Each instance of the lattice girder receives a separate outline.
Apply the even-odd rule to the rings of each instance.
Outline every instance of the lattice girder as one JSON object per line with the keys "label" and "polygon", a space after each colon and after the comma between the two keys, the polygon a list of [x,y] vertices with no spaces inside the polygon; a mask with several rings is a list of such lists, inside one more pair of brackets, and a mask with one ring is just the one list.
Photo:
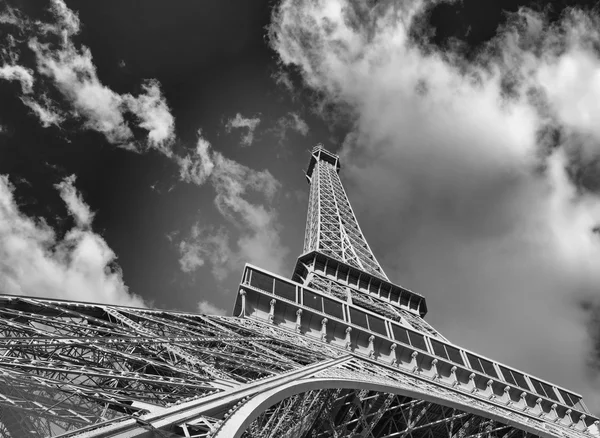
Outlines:
{"label": "lattice girder", "polygon": [[325,355],[307,349],[305,345],[276,338],[269,329],[251,323],[239,324],[236,318],[218,317],[205,317],[201,315],[11,297],[0,297],[0,385],[7,389],[0,392],[1,425],[13,430],[12,436],[47,436],[49,431],[68,431],[95,423],[162,408],[184,399],[213,393],[264,377],[273,376],[323,359]]}
{"label": "lattice girder", "polygon": [[317,147],[313,151],[309,172],[310,190],[304,248],[304,253],[316,251],[337,259],[380,278],[387,280],[385,273],[377,261],[361,231],[338,175],[339,163],[338,157],[321,148]]}

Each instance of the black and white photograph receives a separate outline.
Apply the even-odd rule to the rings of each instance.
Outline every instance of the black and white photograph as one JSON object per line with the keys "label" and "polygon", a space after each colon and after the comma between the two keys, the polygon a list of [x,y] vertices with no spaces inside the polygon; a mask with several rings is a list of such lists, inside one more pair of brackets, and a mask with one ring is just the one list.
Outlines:
{"label": "black and white photograph", "polygon": [[387,438],[600,438],[600,2],[579,0],[533,1],[517,0],[0,0],[0,437]]}

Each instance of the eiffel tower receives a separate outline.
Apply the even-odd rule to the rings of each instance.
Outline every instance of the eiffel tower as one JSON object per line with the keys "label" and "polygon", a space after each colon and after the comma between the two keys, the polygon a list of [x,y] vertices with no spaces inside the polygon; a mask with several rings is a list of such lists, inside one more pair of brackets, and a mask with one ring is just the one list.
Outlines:
{"label": "eiffel tower", "polygon": [[245,266],[231,317],[211,316],[192,313],[0,295],[0,435],[4,437],[303,437],[510,438],[533,437],[598,437],[598,419],[589,412],[578,394],[453,344],[423,319],[427,311],[425,297],[391,282],[369,248],[339,179],[340,159],[319,145],[313,149],[306,176],[311,186],[303,254],[298,258],[291,280],[251,265]]}

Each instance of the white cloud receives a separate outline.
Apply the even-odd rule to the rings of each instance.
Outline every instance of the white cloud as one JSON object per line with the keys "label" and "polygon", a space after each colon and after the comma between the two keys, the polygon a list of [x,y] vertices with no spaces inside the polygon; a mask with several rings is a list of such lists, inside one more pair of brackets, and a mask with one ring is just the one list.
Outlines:
{"label": "white cloud", "polygon": [[228,120],[225,126],[227,133],[231,132],[232,129],[247,129],[246,134],[242,136],[241,142],[243,146],[249,146],[253,143],[254,139],[254,132],[257,127],[261,122],[260,118],[256,117],[252,118],[247,118],[243,117],[240,113],[236,113],[236,117]]}
{"label": "white cloud", "polygon": [[572,176],[584,171],[599,178],[599,149],[600,59],[592,47],[600,42],[597,19],[576,11],[551,27],[541,15],[523,9],[474,62],[410,41],[409,30],[424,11],[424,3],[384,4],[368,9],[364,4],[343,0],[285,1],[274,11],[270,42],[284,64],[294,65],[305,83],[327,103],[337,105],[353,126],[341,149],[343,177],[368,239],[392,276],[429,297],[430,320],[449,337],[470,348],[585,394],[590,408],[600,410],[599,375],[586,365],[593,345],[586,326],[587,316],[581,309],[582,300],[595,296],[600,282],[600,238],[591,230],[600,223],[599,185],[576,183]]}
{"label": "white cloud", "polygon": [[6,24],[13,25],[21,28],[24,24],[23,20],[20,16],[19,11],[13,8],[8,5],[4,5],[4,10],[0,14],[0,24]]}
{"label": "white cloud", "polygon": [[189,237],[179,243],[179,249],[181,256],[179,261],[182,272],[190,273],[205,265],[207,261],[210,265],[213,276],[219,281],[223,281],[232,268],[237,258],[229,244],[229,236],[224,227],[216,228],[208,226],[202,227],[199,222],[192,226]]}
{"label": "white cloud", "polygon": [[46,128],[53,125],[58,127],[65,119],[63,113],[47,99],[45,95],[41,95],[36,100],[28,96],[21,98],[22,102],[29,108],[38,119],[42,126]]}
{"label": "white cloud", "polygon": [[74,177],[68,178],[56,186],[76,224],[62,239],[58,238],[54,230],[41,219],[35,220],[24,215],[19,210],[13,194],[14,189],[6,176],[0,176],[0,287],[4,293],[31,296],[76,300],[123,305],[144,306],[143,299],[130,293],[124,283],[121,272],[115,265],[116,256],[100,236],[91,231],[90,226],[93,215],[73,185]]}
{"label": "white cloud", "polygon": [[180,178],[182,181],[194,183],[201,186],[210,176],[214,168],[214,164],[211,155],[211,146],[209,142],[203,138],[201,130],[198,130],[198,139],[196,149],[193,155],[187,155],[183,158],[179,157],[175,157],[180,169]]}
{"label": "white cloud", "polygon": [[129,95],[124,96],[124,100],[129,110],[139,118],[140,122],[139,126],[148,131],[148,140],[150,147],[158,149],[164,154],[168,156],[172,155],[171,146],[175,137],[174,131],[175,127],[175,122],[166,101],[162,95],[158,81],[154,80],[150,80],[143,84],[144,93],[136,97]]}
{"label": "white cloud", "polygon": [[289,130],[295,131],[301,135],[304,136],[308,135],[309,129],[308,125],[297,113],[293,112],[289,112],[286,116],[283,116],[278,119],[275,127],[271,129],[271,130],[278,139],[278,141],[281,145],[285,140],[287,134]]}
{"label": "white cloud", "polygon": [[275,72],[271,77],[274,79],[277,84],[282,86],[287,89],[290,93],[294,93],[295,89],[294,88],[293,83],[289,75],[286,71],[280,69]]}
{"label": "white cloud", "polygon": [[[20,31],[26,35],[28,46],[35,54],[38,92],[34,93],[34,72],[19,65],[6,65],[0,68],[0,79],[20,80],[23,93],[28,95],[21,99],[40,120],[43,126],[58,125],[68,116],[83,120],[85,128],[101,132],[110,143],[129,149],[139,151],[149,148],[155,149],[168,156],[172,155],[171,147],[175,138],[175,122],[157,80],[148,80],[141,85],[143,92],[136,96],[129,94],[119,94],[100,82],[90,49],[84,46],[78,47],[71,39],[80,32],[80,22],[77,14],[70,10],[62,0],[52,0],[50,10],[54,21],[50,23],[37,22],[33,24],[27,20],[16,21]],[[58,104],[50,102],[45,93],[49,83],[57,89],[68,104],[68,109],[64,111],[58,110]],[[144,143],[136,138],[125,116],[129,113],[135,116],[139,128],[148,132]],[[15,47],[8,47],[5,55],[14,62],[19,54]],[[6,20],[15,15],[13,10],[11,14]]]}
{"label": "white cloud", "polygon": [[218,307],[205,300],[203,300],[198,302],[197,308],[199,313],[209,315],[221,315],[223,316],[227,314],[226,310]]}
{"label": "white cloud", "polygon": [[41,23],[39,23],[46,31],[54,33],[58,35],[62,34],[73,35],[79,33],[81,25],[78,15],[69,9],[63,0],[51,0],[51,4],[50,9],[56,21],[54,27]]}
{"label": "white cloud", "polygon": [[84,203],[81,195],[79,194],[74,186],[76,179],[75,175],[68,176],[60,183],[55,186],[59,191],[62,199],[65,203],[69,211],[75,220],[78,227],[81,228],[90,227],[94,216],[94,213],[90,211],[90,209],[88,205]]}
{"label": "white cloud", "polygon": [[104,134],[108,141],[117,145],[132,147],[133,133],[125,121],[123,115],[124,106],[122,97],[99,82],[90,50],[84,47],[79,52],[68,38],[65,38],[64,45],[60,49],[54,50],[50,45],[41,43],[36,39],[30,40],[30,47],[36,55],[38,72],[52,79],[55,85],[72,107],[71,115],[83,118],[86,127]]}
{"label": "white cloud", "polygon": [[19,65],[5,65],[0,68],[0,79],[9,80],[16,80],[20,82],[23,93],[28,94],[33,91],[33,86],[34,82],[33,73],[31,70]]}
{"label": "white cloud", "polygon": [[[213,151],[208,141],[202,138],[200,131],[195,157],[188,156],[179,162],[182,180],[200,185],[209,180],[216,192],[215,204],[220,214],[233,225],[238,234],[234,237],[222,227],[201,226],[197,223],[192,227],[189,237],[182,239],[179,244],[181,270],[185,272],[192,272],[206,264],[210,265],[213,275],[221,282],[232,271],[237,271],[244,262],[254,263],[277,272],[283,272],[288,251],[281,241],[280,234],[281,227],[278,221],[276,210],[270,206],[280,184],[267,170],[256,171],[227,158],[218,152]],[[254,203],[247,200],[249,194],[257,194],[264,199],[264,203]]]}

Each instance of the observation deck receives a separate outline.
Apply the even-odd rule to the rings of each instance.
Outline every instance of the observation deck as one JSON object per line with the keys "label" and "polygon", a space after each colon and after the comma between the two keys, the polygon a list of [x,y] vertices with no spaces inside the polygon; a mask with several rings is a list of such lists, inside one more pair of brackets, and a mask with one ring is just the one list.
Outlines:
{"label": "observation deck", "polygon": [[391,318],[369,309],[351,297],[344,299],[279,276],[254,266],[246,264],[233,311],[234,316],[246,317],[272,325],[296,335],[301,335],[340,350],[377,363],[460,392],[464,392],[536,418],[545,418],[584,429],[598,424],[598,418],[591,415],[579,394],[448,342],[436,332],[424,333],[416,321],[421,320],[412,310],[403,308],[399,318]]}

